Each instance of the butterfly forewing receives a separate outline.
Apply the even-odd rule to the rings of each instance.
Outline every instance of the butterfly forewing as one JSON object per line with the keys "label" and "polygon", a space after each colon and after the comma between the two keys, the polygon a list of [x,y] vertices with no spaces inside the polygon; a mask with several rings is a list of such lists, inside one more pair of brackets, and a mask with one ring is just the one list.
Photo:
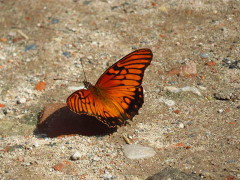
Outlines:
{"label": "butterfly forewing", "polygon": [[144,101],[143,96],[143,89],[141,85],[145,70],[150,63],[152,59],[152,54],[151,50],[147,49],[139,49],[129,54],[118,61],[106,70],[101,76],[97,82],[95,86],[89,86],[87,90],[78,90],[68,97],[67,102],[70,109],[77,113],[82,113],[94,116],[98,118],[102,122],[110,127],[114,127],[125,124],[127,119],[131,119],[137,114],[139,109],[141,108]]}
{"label": "butterfly forewing", "polygon": [[102,74],[98,81],[97,80],[96,86],[107,88],[111,87],[120,86],[137,86],[141,85],[145,70],[150,63],[152,59],[152,53],[150,49],[139,49],[129,54],[118,61],[113,65],[106,70],[104,74]]}

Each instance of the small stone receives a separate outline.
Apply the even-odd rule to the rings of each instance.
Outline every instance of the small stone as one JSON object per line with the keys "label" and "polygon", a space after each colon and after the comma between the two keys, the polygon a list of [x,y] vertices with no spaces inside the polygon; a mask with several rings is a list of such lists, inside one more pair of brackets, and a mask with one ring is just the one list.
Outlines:
{"label": "small stone", "polygon": [[24,162],[20,165],[25,166],[30,166],[32,164],[29,162]]}
{"label": "small stone", "polygon": [[14,31],[11,31],[7,34],[10,36],[16,36],[18,34]]}
{"label": "small stone", "polygon": [[70,158],[71,160],[75,161],[80,159],[81,155],[77,150]]}
{"label": "small stone", "polygon": [[69,86],[68,89],[74,91],[76,91],[80,89],[84,89],[86,87],[82,85],[83,86]]}
{"label": "small stone", "polygon": [[225,111],[223,109],[219,109],[218,112],[219,113],[223,113]]}
{"label": "small stone", "polygon": [[33,147],[39,147],[39,146],[38,142],[34,142],[33,145]]}
{"label": "small stone", "polygon": [[228,68],[231,63],[232,63],[230,59],[226,58],[225,57],[222,61],[224,66],[228,66]]}
{"label": "small stone", "polygon": [[33,44],[31,45],[29,45],[25,46],[25,47],[24,51],[27,52],[25,51],[33,50],[37,49],[37,45]]}
{"label": "small stone", "polygon": [[66,57],[71,57],[71,56],[70,52],[64,51],[66,52],[61,53]]}
{"label": "small stone", "polygon": [[164,87],[164,91],[165,90],[169,92],[176,93],[180,92],[180,89],[176,87],[172,86],[168,86]]}
{"label": "small stone", "polygon": [[96,156],[94,156],[93,159],[95,161],[100,161],[102,159],[100,157]]}
{"label": "small stone", "polygon": [[199,86],[197,87],[201,90],[207,90],[207,88],[203,86]]}
{"label": "small stone", "polygon": [[224,89],[219,91],[215,93],[214,94],[214,98],[220,100],[228,100],[235,101],[240,100],[240,93],[239,89],[235,88],[237,89]]}
{"label": "small stone", "polygon": [[63,169],[71,164],[72,163],[68,161],[64,161],[62,162],[57,164],[52,167],[54,170],[58,171],[62,171]]}
{"label": "small stone", "polygon": [[164,103],[168,106],[174,106],[175,105],[175,101],[167,99],[163,97],[160,97],[159,101]]}
{"label": "small stone", "polygon": [[45,89],[47,85],[46,82],[42,81],[39,82],[35,85],[35,89],[39,91],[41,91]]}
{"label": "small stone", "polygon": [[197,74],[197,72],[196,63],[192,62],[188,62],[187,64],[183,65],[180,69],[179,76],[196,76]]}
{"label": "small stone", "polygon": [[180,44],[180,42],[176,42],[175,45],[179,46]]}
{"label": "small stone", "polygon": [[17,104],[22,104],[26,103],[26,98],[18,98],[17,100]]}
{"label": "small stone", "polygon": [[189,62],[184,65],[174,68],[169,71],[168,70],[168,74],[172,75],[176,75],[184,77],[193,77],[197,75],[197,72],[196,63],[192,62]]}
{"label": "small stone", "polygon": [[158,173],[152,176],[147,178],[146,180],[171,180],[178,179],[191,180],[195,179],[193,180],[201,180],[201,178],[194,174],[188,174],[179,170],[179,169],[174,168],[170,167],[168,167],[164,169]]}
{"label": "small stone", "polygon": [[87,56],[87,59],[91,59],[90,60],[94,58],[90,55],[91,56]]}
{"label": "small stone", "polygon": [[216,64],[217,63],[213,61],[209,61],[205,63],[205,65],[209,66],[212,67],[210,66],[215,66]]}
{"label": "small stone", "polygon": [[180,123],[179,126],[179,128],[184,128],[184,124],[182,123]]}
{"label": "small stone", "polygon": [[19,156],[17,159],[17,161],[22,162],[24,162],[24,160],[23,156]]}
{"label": "small stone", "polygon": [[230,66],[228,67],[231,69],[240,69],[240,60],[235,60],[237,61],[232,62]]}
{"label": "small stone", "polygon": [[113,175],[109,173],[109,172],[105,170],[103,175],[101,176],[104,180],[108,180],[113,179]]}
{"label": "small stone", "polygon": [[205,59],[209,58],[209,54],[205,53],[201,53],[200,56],[201,58]]}
{"label": "small stone", "polygon": [[94,41],[90,44],[95,45],[97,46],[99,44],[95,41]]}
{"label": "small stone", "polygon": [[128,158],[131,159],[135,159],[148,158],[153,157],[156,153],[153,148],[148,147],[140,145],[141,144],[126,144],[123,148],[124,155]]}
{"label": "small stone", "polygon": [[51,21],[51,24],[57,24],[59,21],[59,19],[55,18],[54,17]]}
{"label": "small stone", "polygon": [[197,89],[199,88],[187,86],[182,88],[181,87],[182,91],[189,91],[194,92],[192,93],[199,95],[197,96],[201,96],[202,95],[200,91]]}

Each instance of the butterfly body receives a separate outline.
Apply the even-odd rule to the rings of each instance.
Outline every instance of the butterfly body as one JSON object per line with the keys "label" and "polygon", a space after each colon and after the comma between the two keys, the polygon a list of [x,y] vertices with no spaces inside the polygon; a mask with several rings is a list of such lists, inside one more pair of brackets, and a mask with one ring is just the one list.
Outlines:
{"label": "butterfly body", "polygon": [[131,53],[118,61],[113,65],[106,70],[101,76],[95,85],[85,81],[84,82],[86,89],[82,89],[75,92],[68,97],[67,102],[68,107],[73,111],[80,114],[86,114],[97,117],[97,119],[112,128],[117,126],[125,124],[127,119],[131,119],[137,114],[139,109],[141,108],[144,101],[143,98],[143,89],[141,85],[145,69],[150,63],[152,59],[152,54],[151,50],[147,49],[140,49]]}

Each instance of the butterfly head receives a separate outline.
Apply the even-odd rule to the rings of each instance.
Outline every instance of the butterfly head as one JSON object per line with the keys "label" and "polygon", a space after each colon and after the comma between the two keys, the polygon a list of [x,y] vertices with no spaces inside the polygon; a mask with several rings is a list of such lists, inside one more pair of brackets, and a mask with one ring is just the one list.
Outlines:
{"label": "butterfly head", "polygon": [[88,89],[93,86],[92,84],[87,81],[83,81],[85,88]]}

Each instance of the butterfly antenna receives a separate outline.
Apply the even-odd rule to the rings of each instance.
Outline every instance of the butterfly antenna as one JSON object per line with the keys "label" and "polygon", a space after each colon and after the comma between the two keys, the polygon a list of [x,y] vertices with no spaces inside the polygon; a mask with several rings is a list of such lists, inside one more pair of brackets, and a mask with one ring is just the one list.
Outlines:
{"label": "butterfly antenna", "polygon": [[85,81],[84,79],[84,81],[87,82],[86,76],[83,65],[81,57],[80,60],[83,71]]}

